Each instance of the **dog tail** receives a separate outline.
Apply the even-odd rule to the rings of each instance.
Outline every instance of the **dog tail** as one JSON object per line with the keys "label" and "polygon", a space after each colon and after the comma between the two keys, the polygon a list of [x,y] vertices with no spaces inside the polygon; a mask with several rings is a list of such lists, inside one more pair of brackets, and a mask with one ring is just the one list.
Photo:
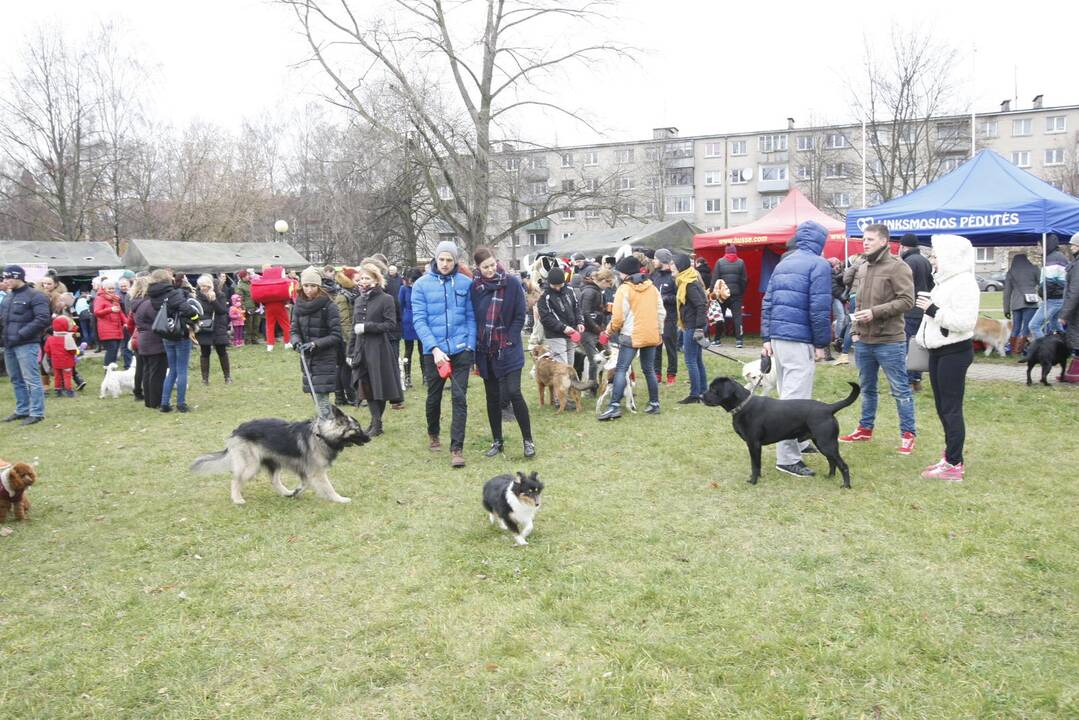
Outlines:
{"label": "dog tail", "polygon": [[217,474],[228,473],[231,469],[228,450],[223,450],[218,452],[200,456],[194,461],[190,467],[191,472],[197,474]]}
{"label": "dog tail", "polygon": [[840,410],[854,403],[860,393],[860,386],[856,383],[852,382],[848,382],[852,389],[848,397],[841,401],[828,405],[833,415]]}
{"label": "dog tail", "polygon": [[576,390],[581,391],[586,391],[594,389],[598,387],[598,382],[590,380],[588,381],[583,381],[575,379],[571,379],[571,387]]}

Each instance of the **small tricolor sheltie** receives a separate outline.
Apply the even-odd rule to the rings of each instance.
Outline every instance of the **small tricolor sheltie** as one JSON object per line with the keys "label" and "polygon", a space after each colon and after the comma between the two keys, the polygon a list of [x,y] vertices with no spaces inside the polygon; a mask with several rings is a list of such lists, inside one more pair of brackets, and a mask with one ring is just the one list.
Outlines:
{"label": "small tricolor sheltie", "polygon": [[485,484],[483,490],[483,506],[487,510],[490,523],[498,522],[501,528],[510,531],[518,545],[528,545],[526,539],[533,529],[533,521],[540,508],[541,501],[540,496],[544,486],[538,478],[538,472],[532,472],[527,476],[521,472],[517,472],[516,477],[507,474],[494,477]]}

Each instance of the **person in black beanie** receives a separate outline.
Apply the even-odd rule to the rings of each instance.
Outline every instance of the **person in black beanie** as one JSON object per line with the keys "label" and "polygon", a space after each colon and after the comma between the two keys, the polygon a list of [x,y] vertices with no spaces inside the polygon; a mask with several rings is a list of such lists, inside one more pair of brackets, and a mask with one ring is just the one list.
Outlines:
{"label": "person in black beanie", "polygon": [[[674,256],[670,250],[661,248],[655,251],[653,261],[655,268],[652,273],[652,281],[660,293],[666,313],[663,331],[663,346],[666,351],[667,361],[667,386],[673,386],[676,382],[678,367],[678,315],[676,307],[676,285],[674,275]],[[663,383],[663,351],[657,351],[655,366],[657,381]]]}
{"label": "person in black beanie", "polygon": [[[922,292],[930,292],[934,286],[932,263],[920,252],[917,237],[911,233],[907,233],[900,238],[901,258],[910,268],[913,276],[915,297]],[[905,331],[909,348],[910,340],[916,333],[922,321],[923,315],[923,310],[915,306],[904,315],[905,323]],[[922,372],[907,372],[912,391],[917,392],[921,390]]]}
{"label": "person in black beanie", "polygon": [[537,303],[540,320],[546,337],[545,344],[554,359],[567,364],[572,364],[576,344],[580,342],[585,327],[578,300],[575,291],[566,285],[564,272],[558,266],[548,272],[546,288]]}

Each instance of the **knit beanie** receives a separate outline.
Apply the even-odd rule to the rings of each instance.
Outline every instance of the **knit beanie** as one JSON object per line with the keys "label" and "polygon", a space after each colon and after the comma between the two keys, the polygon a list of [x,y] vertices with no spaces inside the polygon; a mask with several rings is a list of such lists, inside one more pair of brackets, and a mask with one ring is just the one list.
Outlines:
{"label": "knit beanie", "polygon": [[917,238],[913,233],[906,233],[901,237],[900,244],[903,247],[912,247],[910,248],[918,247],[918,243]]}
{"label": "knit beanie", "polygon": [[549,285],[561,285],[565,283],[565,275],[561,268],[555,267],[548,272],[547,281]]}
{"label": "knit beanie", "polygon": [[455,262],[459,260],[459,248],[451,241],[440,241],[436,247],[434,256],[436,260],[443,253],[449,253],[453,258]]}
{"label": "knit beanie", "polygon": [[732,243],[726,245],[725,250],[725,254],[737,254],[737,246]]}
{"label": "knit beanie", "polygon": [[667,249],[659,249],[655,251],[654,260],[663,264],[671,264],[674,260],[673,255],[671,251]]}
{"label": "knit beanie", "polygon": [[633,275],[641,272],[642,266],[640,261],[634,255],[629,255],[616,263],[615,268],[617,271],[627,275]]}
{"label": "knit beanie", "polygon": [[691,263],[690,257],[686,254],[682,253],[677,253],[673,258],[674,265],[678,272],[682,272],[686,270],[690,267]]}
{"label": "knit beanie", "polygon": [[300,278],[302,285],[322,285],[322,276],[319,270],[313,267],[309,267],[302,271]]}

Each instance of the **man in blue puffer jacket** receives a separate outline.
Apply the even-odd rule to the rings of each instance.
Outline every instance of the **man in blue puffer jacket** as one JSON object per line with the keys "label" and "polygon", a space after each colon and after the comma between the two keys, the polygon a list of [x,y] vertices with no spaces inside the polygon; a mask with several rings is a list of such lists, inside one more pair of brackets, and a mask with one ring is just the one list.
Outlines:
{"label": "man in blue puffer jacket", "polygon": [[451,440],[451,467],[464,467],[463,446],[467,414],[467,382],[474,359],[477,330],[470,293],[472,281],[458,269],[459,248],[448,240],[439,243],[428,271],[414,284],[411,296],[414,328],[422,346],[422,366],[427,385],[426,413],[430,451],[441,450],[440,438],[441,401],[446,378],[439,374],[439,366],[448,363],[450,368],[452,407]]}
{"label": "man in blue puffer jacket", "polygon": [[[776,367],[778,385],[781,399],[811,399],[816,361],[825,358],[825,349],[831,340],[830,316],[832,301],[831,289],[832,277],[831,264],[821,256],[828,231],[817,222],[807,221],[798,226],[794,237],[796,249],[785,254],[771,275],[762,304],[761,329],[764,355],[773,357]],[[800,477],[809,477],[816,474],[804,464],[798,442],[793,439],[777,443],[777,470]]]}
{"label": "man in blue puffer jacket", "polygon": [[51,313],[48,299],[45,294],[27,284],[25,270],[19,265],[9,265],[3,268],[2,278],[7,294],[0,306],[0,346],[4,347],[5,364],[11,380],[16,402],[15,411],[3,419],[6,423],[19,420],[21,425],[30,425],[43,421],[45,412],[44,391],[38,364],[39,340],[51,323]]}

